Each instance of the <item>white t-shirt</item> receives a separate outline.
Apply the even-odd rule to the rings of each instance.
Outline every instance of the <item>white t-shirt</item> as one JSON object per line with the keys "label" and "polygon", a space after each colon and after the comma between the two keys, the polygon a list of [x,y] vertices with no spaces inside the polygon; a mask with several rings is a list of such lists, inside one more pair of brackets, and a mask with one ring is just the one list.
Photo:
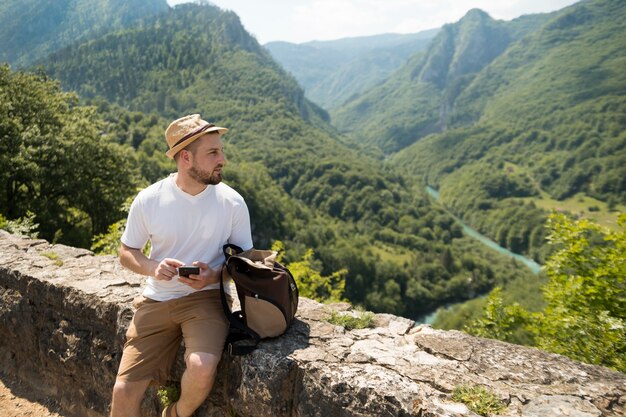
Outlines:
{"label": "white t-shirt", "polygon": [[[149,258],[160,261],[166,258],[175,258],[190,266],[195,261],[203,262],[215,269],[220,268],[224,261],[223,245],[230,243],[238,246],[245,250],[253,247],[248,209],[242,196],[226,184],[208,185],[206,189],[195,196],[186,193],[176,186],[174,173],[168,177],[148,187],[140,192],[131,205],[125,230],[121,238],[122,243],[131,248],[143,248],[147,242],[151,240],[151,250]],[[181,297],[197,291],[187,285],[179,282],[176,276],[171,281],[157,280],[153,277],[148,277],[143,295],[154,300],[163,301]],[[201,290],[220,288],[219,284],[211,284]]]}

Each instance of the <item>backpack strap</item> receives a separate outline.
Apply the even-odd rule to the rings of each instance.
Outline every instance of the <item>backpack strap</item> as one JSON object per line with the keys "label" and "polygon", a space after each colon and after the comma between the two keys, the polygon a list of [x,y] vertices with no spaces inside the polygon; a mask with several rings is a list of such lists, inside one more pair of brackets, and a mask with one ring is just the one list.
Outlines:
{"label": "backpack strap", "polygon": [[238,254],[244,251],[243,250],[242,248],[236,245],[229,243],[224,245],[223,246],[223,252],[225,256],[225,261],[227,261],[230,257],[230,256]]}
{"label": "backpack strap", "polygon": [[[220,295],[223,308],[225,314],[230,323],[229,330],[225,343],[225,348],[228,352],[230,356],[237,355],[244,355],[250,353],[255,350],[261,338],[256,332],[245,325],[242,311],[232,312],[229,306],[226,298],[226,294],[224,286],[224,278],[226,267],[226,263],[222,269],[220,277]],[[226,252],[226,244],[223,249]]]}
{"label": "backpack strap", "polygon": [[249,354],[254,351],[257,347],[259,340],[255,339],[251,334],[246,331],[242,332],[235,328],[231,327],[225,343],[225,348],[229,355],[230,356],[237,356]]}

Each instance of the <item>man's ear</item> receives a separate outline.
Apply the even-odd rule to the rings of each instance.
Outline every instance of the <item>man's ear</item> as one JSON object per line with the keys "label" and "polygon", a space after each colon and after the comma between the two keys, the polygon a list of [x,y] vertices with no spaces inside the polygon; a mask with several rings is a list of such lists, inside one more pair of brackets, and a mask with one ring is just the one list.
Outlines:
{"label": "man's ear", "polygon": [[179,158],[181,161],[182,162],[187,165],[191,165],[192,161],[192,153],[189,151],[185,149],[184,149],[179,152]]}

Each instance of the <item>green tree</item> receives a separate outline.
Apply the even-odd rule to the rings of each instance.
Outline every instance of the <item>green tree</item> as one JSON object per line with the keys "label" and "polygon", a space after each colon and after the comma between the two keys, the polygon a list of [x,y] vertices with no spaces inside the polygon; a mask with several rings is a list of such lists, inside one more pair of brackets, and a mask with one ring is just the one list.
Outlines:
{"label": "green tree", "polygon": [[[312,249],[308,249],[301,260],[288,263],[286,266],[293,275],[298,287],[299,295],[322,302],[334,302],[345,301],[343,295],[345,288],[345,276],[348,270],[344,269],[334,272],[329,276],[322,276],[318,268],[314,265],[314,261],[313,257],[314,253]],[[285,249],[284,244],[280,241],[276,241],[272,246],[272,250],[276,250],[280,254],[279,261],[281,260]]]}
{"label": "green tree", "polygon": [[[124,218],[110,225],[105,233],[95,235],[92,240],[91,250],[98,255],[111,255],[118,256],[121,242],[121,238],[126,226],[126,216]],[[128,197],[121,207],[121,212],[127,215],[135,195]],[[149,255],[151,248],[151,243],[149,240],[146,245],[142,248],[142,252],[147,256]],[[137,193],[142,190],[141,189],[137,189]]]}
{"label": "green tree", "polygon": [[42,238],[88,248],[92,234],[105,231],[108,225],[120,218],[118,207],[132,193],[138,180],[138,171],[132,149],[115,143],[103,133],[103,123],[92,107],[78,107],[76,94],[61,92],[58,82],[48,79],[45,75],[11,71],[7,65],[0,67],[0,182],[0,212],[10,219],[22,217],[29,211],[34,212]]}
{"label": "green tree", "polygon": [[543,312],[536,314],[531,330],[535,333],[538,347],[589,363],[602,365],[626,372],[626,213],[619,215],[620,231],[612,231],[584,219],[573,221],[561,214],[551,214],[548,224],[550,229],[549,242],[561,248],[546,262],[546,271],[550,280],[544,290],[544,296],[548,304]]}
{"label": "green tree", "polygon": [[502,298],[502,287],[498,286],[491,291],[489,295],[481,317],[471,322],[464,328],[467,332],[476,336],[496,339],[516,343],[520,342],[519,334],[528,320],[528,314],[519,304],[505,305]]}
{"label": "green tree", "polygon": [[25,216],[15,220],[7,220],[0,212],[0,229],[8,231],[9,233],[21,235],[28,236],[34,239],[38,238],[38,233],[37,229],[39,225],[34,222],[35,214],[29,211]]}
{"label": "green tree", "polygon": [[534,337],[526,344],[533,344],[542,349],[588,363],[601,365],[625,372],[626,366],[626,214],[620,214],[618,222],[621,230],[615,231],[604,228],[585,219],[571,220],[562,214],[554,213],[549,218],[547,225],[550,231],[548,237],[550,244],[558,249],[546,262],[545,269],[549,282],[542,288],[546,304],[544,310],[532,314],[515,304],[508,306],[504,305],[499,288],[491,293],[481,317],[473,321],[466,329],[471,334],[515,342],[514,334],[526,330]]}
{"label": "green tree", "polygon": [[120,240],[125,228],[126,223],[126,219],[122,219],[110,225],[106,233],[98,234],[93,237],[93,242],[90,250],[99,255],[113,255],[117,256],[119,254]]}

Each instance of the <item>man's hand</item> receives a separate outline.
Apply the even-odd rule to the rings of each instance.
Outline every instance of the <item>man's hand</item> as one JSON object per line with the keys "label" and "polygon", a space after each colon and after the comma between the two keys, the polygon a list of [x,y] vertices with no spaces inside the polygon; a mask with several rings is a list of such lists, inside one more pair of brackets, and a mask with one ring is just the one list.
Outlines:
{"label": "man's hand", "polygon": [[210,268],[208,264],[196,261],[192,265],[200,267],[200,274],[191,274],[187,277],[179,277],[179,282],[183,283],[190,286],[194,289],[199,290],[210,284],[215,284],[219,282],[221,271]]}
{"label": "man's hand", "polygon": [[169,281],[178,274],[177,268],[184,265],[184,263],[176,259],[170,258],[165,258],[158,264],[156,268],[154,273],[154,277],[158,280],[162,280]]}

